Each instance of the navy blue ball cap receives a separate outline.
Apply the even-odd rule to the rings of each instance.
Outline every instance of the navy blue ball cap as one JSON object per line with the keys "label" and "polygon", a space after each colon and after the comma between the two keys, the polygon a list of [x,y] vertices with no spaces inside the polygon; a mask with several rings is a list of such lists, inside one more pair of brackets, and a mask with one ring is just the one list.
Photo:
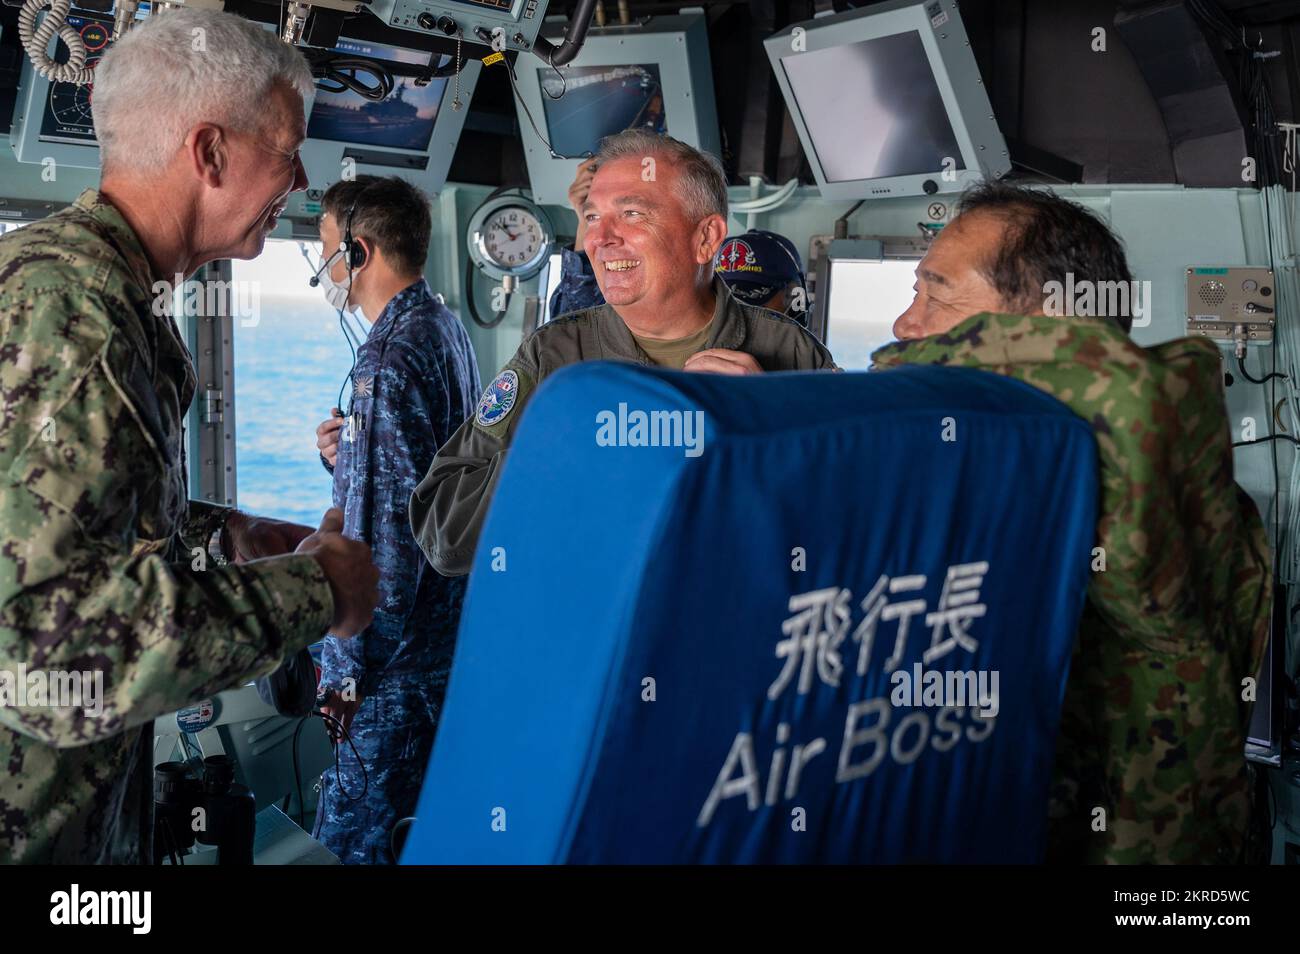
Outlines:
{"label": "navy blue ball cap", "polygon": [[802,284],[804,278],[802,265],[797,249],[788,238],[773,232],[762,230],[751,230],[736,236],[728,237],[715,257],[715,271],[729,286],[734,296],[746,304],[761,305],[792,284]]}

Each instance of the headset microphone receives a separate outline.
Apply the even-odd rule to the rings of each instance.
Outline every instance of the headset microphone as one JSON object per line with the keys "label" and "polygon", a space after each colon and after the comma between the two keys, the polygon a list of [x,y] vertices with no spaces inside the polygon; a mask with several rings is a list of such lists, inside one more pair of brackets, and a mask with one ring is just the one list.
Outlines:
{"label": "headset microphone", "polygon": [[309,287],[319,287],[321,274],[330,266],[333,256],[327,259],[316,271],[309,280]]}

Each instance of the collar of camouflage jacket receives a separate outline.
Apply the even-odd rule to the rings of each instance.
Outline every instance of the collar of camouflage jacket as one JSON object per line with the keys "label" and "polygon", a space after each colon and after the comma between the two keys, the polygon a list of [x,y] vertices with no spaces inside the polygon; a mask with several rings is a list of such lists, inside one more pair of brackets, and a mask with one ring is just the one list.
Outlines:
{"label": "collar of camouflage jacket", "polygon": [[[715,275],[712,281],[715,304],[710,333],[705,349],[720,349],[739,350],[746,337],[746,327],[743,309],[724,282]],[[631,332],[613,306],[606,304],[600,307],[600,320],[596,322],[605,352],[621,358],[645,364],[653,363],[647,354],[637,344]]]}
{"label": "collar of camouflage jacket", "polygon": [[942,334],[887,345],[872,353],[873,367],[884,369],[910,363],[927,364],[955,364],[966,367],[1043,364],[1058,364],[1068,359],[1090,364],[1106,356],[1140,362],[1147,351],[1134,343],[1117,325],[1098,319],[980,313],[972,316]]}
{"label": "collar of camouflage jacket", "polygon": [[1217,347],[1202,339],[1183,338],[1143,349],[1116,326],[1103,320],[981,313],[962,322],[945,334],[888,345],[872,354],[874,368],[884,370],[907,364],[934,364],[977,368],[1015,378],[1057,398],[1091,424],[1098,444],[1102,491],[1094,569],[1088,595],[1113,630],[1153,650],[1167,652],[1210,643],[1235,633],[1234,649],[1257,648],[1267,625],[1270,573],[1266,535],[1253,501],[1234,483],[1231,436],[1222,389],[1221,360]]}
{"label": "collar of camouflage jacket", "polygon": [[[74,202],[74,206],[86,212],[100,227],[125,260],[128,266],[143,288],[150,289],[154,286],[153,271],[141,241],[121,213],[95,189],[85,189]],[[164,282],[173,280],[172,276],[163,276]]]}

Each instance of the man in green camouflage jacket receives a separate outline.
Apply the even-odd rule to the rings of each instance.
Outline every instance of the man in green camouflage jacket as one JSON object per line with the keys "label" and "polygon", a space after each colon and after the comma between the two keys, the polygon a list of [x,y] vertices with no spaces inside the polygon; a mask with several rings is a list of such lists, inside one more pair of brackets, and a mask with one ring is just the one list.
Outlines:
{"label": "man in green camouflage jacket", "polygon": [[918,363],[973,367],[1013,377],[1054,396],[1092,424],[1099,449],[1102,496],[1092,577],[1067,689],[1058,747],[1052,814],[1052,860],[1121,863],[1225,863],[1240,859],[1250,811],[1243,749],[1249,708],[1243,700],[1244,681],[1257,675],[1272,608],[1271,561],[1267,537],[1252,499],[1233,482],[1231,437],[1221,390],[1221,363],[1217,347],[1202,339],[1182,339],[1145,349],[1129,340],[1130,315],[1044,316],[1051,283],[1071,273],[1074,287],[1130,278],[1121,247],[1105,226],[1083,208],[1051,195],[992,183],[964,196],[958,218],[936,239],[917,271],[917,299],[894,325],[899,342],[872,355],[877,370]]}
{"label": "man in green camouflage jacket", "polygon": [[[302,95],[312,81],[299,55],[253,24],[224,13],[181,10],[162,15],[120,41],[97,68],[95,111],[105,168],[100,191],[86,190],[72,206],[0,240],[0,467],[0,776],[0,862],[151,862],[152,718],[267,672],[327,631],[350,637],[367,624],[376,599],[376,576],[366,545],[341,537],[341,514],[331,510],[318,532],[188,502],[181,425],[197,385],[190,356],[155,287],[220,256],[256,256],[286,196],[307,184],[295,151],[304,134]],[[192,126],[170,115],[149,73],[168,83],[178,71],[160,68],[191,49],[195,28],[225,57],[194,55],[210,101]],[[249,102],[264,124],[223,105]],[[209,565],[210,544],[238,562]]]}

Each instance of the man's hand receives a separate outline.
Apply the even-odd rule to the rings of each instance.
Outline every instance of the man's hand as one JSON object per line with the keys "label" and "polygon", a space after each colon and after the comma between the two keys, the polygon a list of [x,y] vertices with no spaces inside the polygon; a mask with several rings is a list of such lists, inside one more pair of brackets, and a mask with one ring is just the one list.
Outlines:
{"label": "man's hand", "polygon": [[744,352],[716,348],[700,351],[690,356],[684,364],[684,370],[695,372],[708,372],[735,375],[762,373],[762,369],[752,355]]}
{"label": "man's hand", "polygon": [[583,248],[583,241],[585,236],[586,224],[581,205],[586,201],[597,166],[593,160],[585,160],[579,164],[576,176],[568,191],[568,197],[569,203],[577,215],[577,228],[574,243],[574,249],[580,252]]}
{"label": "man's hand", "polygon": [[340,430],[344,422],[344,418],[340,409],[336,407],[331,409],[331,418],[321,423],[316,430],[317,441],[316,445],[320,454],[331,467],[335,466],[340,438]]}
{"label": "man's hand", "polygon": [[358,693],[351,699],[345,699],[341,694],[334,690],[329,690],[324,701],[320,705],[320,710],[338,723],[326,719],[325,725],[331,740],[337,743],[341,741],[345,732],[349,732],[351,724],[363,700]]}
{"label": "man's hand", "polygon": [[221,547],[233,562],[241,563],[260,558],[292,553],[298,545],[314,531],[309,527],[288,522],[248,515],[237,511],[232,511],[227,518]]}
{"label": "man's hand", "polygon": [[370,624],[378,598],[378,570],[372,562],[370,547],[366,544],[342,536],[343,512],[334,507],[325,513],[318,531],[306,537],[297,547],[296,552],[314,556],[329,581],[334,599],[334,615],[328,630],[338,638],[352,638]]}

